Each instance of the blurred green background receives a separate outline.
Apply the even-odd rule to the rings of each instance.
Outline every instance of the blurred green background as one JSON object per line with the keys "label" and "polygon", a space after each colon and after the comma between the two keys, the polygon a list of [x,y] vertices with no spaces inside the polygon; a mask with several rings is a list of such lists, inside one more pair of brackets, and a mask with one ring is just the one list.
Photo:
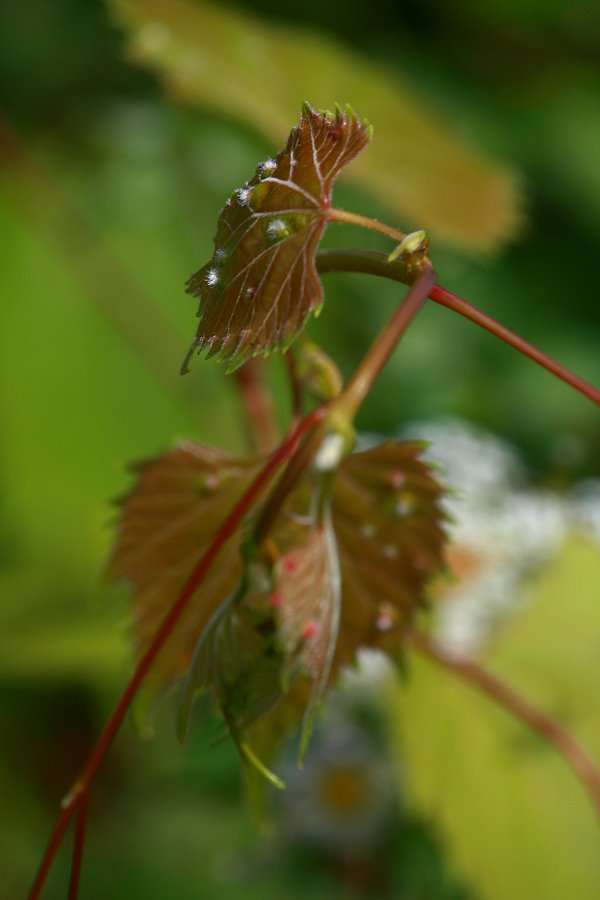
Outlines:
{"label": "blurred green background", "polygon": [[[597,386],[600,382],[596,273],[600,244],[600,6],[584,0],[405,3],[320,0],[291,5],[262,0],[241,4],[0,0],[0,231],[2,238],[0,332],[0,787],[5,825],[0,846],[0,897],[24,896],[61,799],[130,671],[125,593],[102,585],[101,572],[110,542],[111,503],[129,484],[126,463],[154,454],[182,435],[239,451],[245,446],[238,397],[219,366],[197,359],[185,380],[176,374],[195,328],[195,302],[183,294],[183,283],[210,255],[218,208],[262,159],[281,148],[305,98],[317,106],[349,102],[375,125],[374,142],[336,187],[336,203],[407,229],[427,226],[440,282],[523,335]],[[324,852],[298,836],[264,839],[241,804],[237,758],[228,743],[212,751],[210,721],[182,749],[176,744],[169,702],[158,711],[155,740],[144,743],[127,728],[111,752],[94,791],[81,892],[85,898],[246,897],[591,898],[599,895],[598,829],[576,783],[547,749],[423,664],[407,689],[379,691],[375,729],[351,710],[380,753],[403,773],[400,805],[386,834],[359,865],[334,843]],[[451,414],[486,427],[518,445],[534,484],[561,491],[600,472],[600,419],[590,403],[469,323],[434,305],[424,311],[377,385],[360,418],[363,429],[390,434],[408,420]],[[600,665],[600,573],[596,548],[576,537],[533,583],[535,601],[489,653],[496,667],[567,722],[600,758],[597,704]],[[357,277],[327,276],[325,312],[308,328],[348,373],[393,308],[398,287]],[[381,238],[340,226],[325,241],[385,249]],[[65,897],[69,854],[60,855],[45,896]],[[287,406],[282,368],[276,359],[270,373],[283,423]],[[279,816],[302,815],[291,804]]]}

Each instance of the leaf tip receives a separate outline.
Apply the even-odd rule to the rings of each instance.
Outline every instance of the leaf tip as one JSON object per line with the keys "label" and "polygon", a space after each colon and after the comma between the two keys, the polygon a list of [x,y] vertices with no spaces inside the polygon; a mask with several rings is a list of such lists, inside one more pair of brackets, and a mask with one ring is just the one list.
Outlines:
{"label": "leaf tip", "polygon": [[190,362],[193,357],[195,352],[201,348],[201,340],[200,342],[196,336],[192,342],[180,367],[179,374],[183,375],[187,374],[190,370]]}
{"label": "leaf tip", "polygon": [[240,751],[247,761],[264,776],[269,783],[279,790],[285,790],[287,786],[285,782],[269,769],[256,755],[247,741],[238,741],[238,746]]}

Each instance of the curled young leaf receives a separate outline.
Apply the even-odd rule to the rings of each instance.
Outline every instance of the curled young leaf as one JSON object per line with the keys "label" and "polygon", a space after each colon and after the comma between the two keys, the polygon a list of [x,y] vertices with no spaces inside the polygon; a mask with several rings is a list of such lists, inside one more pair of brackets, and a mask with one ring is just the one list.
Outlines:
{"label": "curled young leaf", "polygon": [[237,589],[213,615],[200,637],[185,681],[178,726],[179,735],[182,740],[187,730],[194,697],[197,692],[213,690],[226,723],[243,758],[256,767],[276,786],[283,786],[274,774],[269,771],[252,751],[246,737],[247,729],[285,696],[281,676],[286,657],[275,641],[276,628],[274,608],[268,604],[269,591],[250,584],[246,572]]}
{"label": "curled young leaf", "polygon": [[341,586],[337,549],[328,508],[322,524],[311,530],[305,543],[288,551],[278,562],[275,586],[279,616],[278,637],[295,664],[311,679],[311,692],[303,713],[303,728],[299,759],[303,759],[315,716],[328,684],[337,644],[341,606]]}
{"label": "curled young leaf", "polygon": [[[360,646],[380,647],[396,656],[402,651],[408,623],[422,602],[428,577],[441,569],[444,534],[439,501],[443,490],[419,456],[422,444],[392,441],[344,459],[336,472],[312,472],[302,478],[287,499],[258,558],[243,550],[239,532],[225,546],[153,667],[151,688],[155,690],[188,672],[179,729],[184,732],[195,692],[212,690],[243,756],[273,780],[251,750],[247,737],[265,718],[265,725],[257,731],[270,759],[281,736],[279,723],[304,723],[300,755],[302,759],[316,710],[329,683],[335,680],[341,665],[353,662]],[[187,443],[138,468],[139,482],[124,502],[110,567],[112,575],[133,584],[134,634],[137,652],[142,655],[212,537],[260,467],[260,460],[240,460],[209,447]]]}
{"label": "curled young leaf", "polygon": [[313,258],[326,223],[333,183],[338,174],[369,142],[371,128],[359,119],[350,107],[336,109],[335,114],[315,111],[304,103],[299,125],[291,131],[286,147],[273,159],[268,159],[258,166],[255,176],[233,194],[220,213],[212,259],[188,280],[188,292],[200,298],[198,330],[181,370],[186,371],[193,353],[208,348],[209,353],[227,361],[231,372],[252,356],[287,347],[299,332],[311,312],[318,314],[324,296]]}
{"label": "curled young leaf", "polygon": [[340,581],[335,544],[327,510],[315,517],[303,514],[307,497],[317,488],[305,486],[290,499],[293,505],[284,509],[269,535],[268,548],[261,552],[250,545],[243,551],[244,571],[237,588],[215,613],[201,635],[186,678],[179,725],[180,737],[185,733],[194,697],[197,692],[212,690],[240,752],[272,780],[271,774],[249,750],[247,731],[287,694],[297,679],[307,679],[312,687],[305,705],[301,758],[305,750],[313,719],[327,685],[337,641],[340,607]]}

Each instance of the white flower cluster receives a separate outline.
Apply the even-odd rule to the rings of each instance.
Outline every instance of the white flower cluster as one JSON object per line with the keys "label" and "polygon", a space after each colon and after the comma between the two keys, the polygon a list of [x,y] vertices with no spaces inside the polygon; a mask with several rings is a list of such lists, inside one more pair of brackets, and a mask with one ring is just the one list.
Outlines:
{"label": "white flower cluster", "polygon": [[474,653],[495,627],[523,601],[525,577],[558,550],[568,534],[575,530],[600,543],[600,481],[581,482],[567,495],[531,487],[514,448],[494,435],[459,420],[445,420],[437,422],[414,423],[406,430],[409,436],[432,441],[426,456],[439,467],[441,480],[451,492],[443,502],[450,519],[451,559],[454,552],[457,562],[457,582],[449,585],[438,608],[436,637],[447,650],[458,655]]}

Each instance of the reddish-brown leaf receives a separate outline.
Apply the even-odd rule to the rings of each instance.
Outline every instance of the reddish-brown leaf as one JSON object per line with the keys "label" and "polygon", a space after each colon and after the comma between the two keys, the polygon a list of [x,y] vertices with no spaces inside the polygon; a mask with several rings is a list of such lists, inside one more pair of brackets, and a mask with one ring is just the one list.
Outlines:
{"label": "reddish-brown leaf", "polygon": [[299,758],[303,758],[315,715],[327,686],[336,649],[340,617],[340,576],[336,544],[328,510],[322,522],[310,528],[302,542],[298,543],[282,556],[276,567],[275,588],[276,608],[278,612],[278,637],[295,669],[300,668],[311,680],[311,692],[304,711],[304,724]]}
{"label": "reddish-brown leaf", "polygon": [[360,646],[381,648],[393,655],[401,651],[407,626],[424,599],[428,578],[444,569],[443,550],[446,538],[440,504],[443,488],[433,476],[429,465],[419,457],[425,445],[417,442],[386,442],[367,451],[351,455],[341,465],[333,485],[332,512],[342,575],[342,613],[339,637],[333,672],[342,664],[352,663]]}
{"label": "reddish-brown leaf", "polygon": [[[212,689],[241,748],[246,730],[264,717],[280,722],[275,706],[296,680],[291,694],[302,701],[285,703],[284,720],[304,718],[304,742],[325,687],[335,678],[341,665],[353,662],[360,646],[380,647],[396,655],[402,648],[407,625],[422,602],[427,579],[441,569],[444,534],[439,503],[442,489],[420,457],[422,444],[390,442],[344,459],[331,486],[331,522],[310,520],[312,482],[305,478],[290,497],[271,534],[274,565],[260,590],[242,565],[239,534],[227,542],[154,665],[152,690],[184,675],[197,651],[190,672],[184,722],[195,690]],[[239,460],[213,448],[188,443],[138,467],[139,481],[124,502],[110,565],[112,576],[132,582],[136,653],[142,654],[212,538],[261,465],[261,459]],[[275,741],[268,720],[262,734]],[[301,673],[311,682],[308,692],[296,685],[306,682]],[[341,574],[341,611],[339,597],[338,555]]]}
{"label": "reddish-brown leaf", "polygon": [[[133,636],[136,656],[142,656],[152,640],[166,613],[178,596],[194,568],[227,516],[257,473],[263,460],[232,457],[221,450],[191,442],[186,442],[156,458],[135,466],[139,480],[122,502],[114,547],[108,566],[109,578],[128,581],[132,586]],[[235,587],[242,570],[239,554],[240,538],[238,534],[224,546],[181,618],[154,665],[152,676],[154,688],[160,688],[170,681],[183,676],[189,664],[200,634],[214,611]]]}
{"label": "reddish-brown leaf", "polygon": [[228,362],[231,372],[251,356],[288,346],[301,329],[310,313],[319,311],[323,297],[322,287],[315,267],[314,256],[326,223],[333,183],[340,171],[360,152],[370,139],[371,129],[365,122],[361,122],[350,107],[338,108],[335,114],[314,111],[308,104],[304,104],[299,125],[291,131],[286,147],[274,158],[260,164],[254,176],[228,200],[219,217],[212,259],[188,280],[188,292],[200,298],[198,330],[182,367],[185,372],[193,354],[204,349]]}

